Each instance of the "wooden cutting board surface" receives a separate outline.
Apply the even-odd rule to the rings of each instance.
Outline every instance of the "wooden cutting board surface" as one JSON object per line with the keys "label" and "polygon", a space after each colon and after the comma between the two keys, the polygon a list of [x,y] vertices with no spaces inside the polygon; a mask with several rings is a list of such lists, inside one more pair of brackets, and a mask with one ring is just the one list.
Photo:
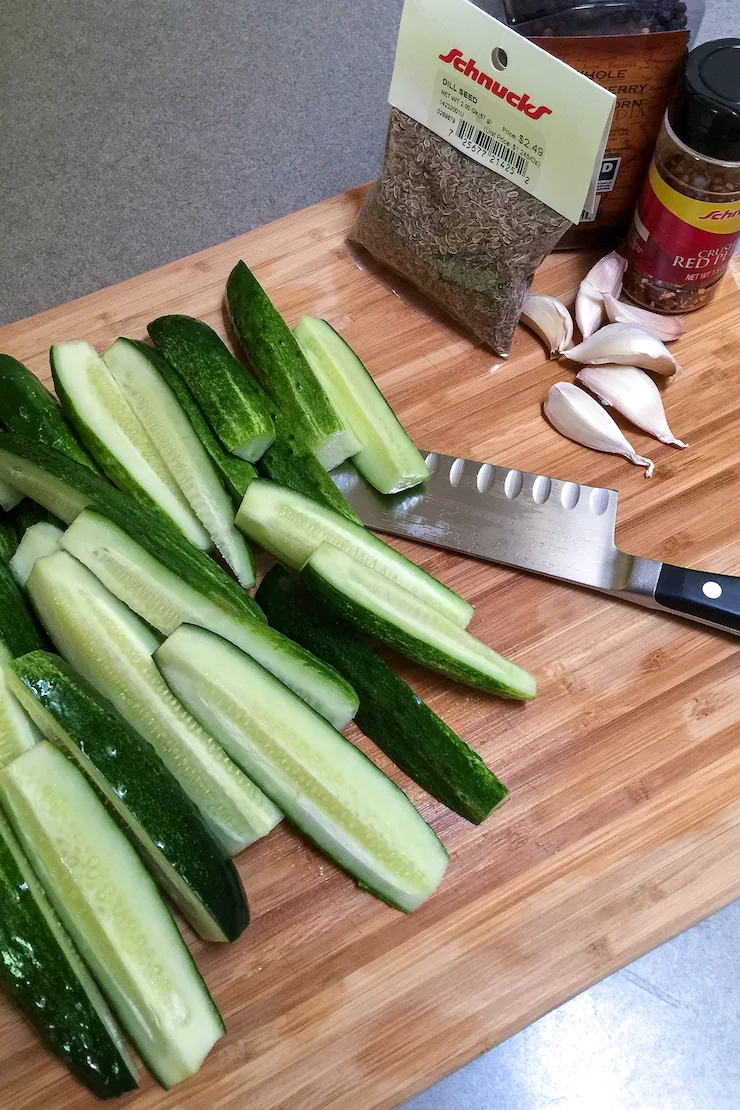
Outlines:
{"label": "wooden cutting board surface", "polygon": [[[512,797],[480,827],[473,827],[425,795],[364,738],[350,734],[409,794],[450,850],[451,864],[440,891],[410,918],[375,901],[284,824],[238,860],[253,912],[251,928],[231,947],[205,944],[185,932],[229,1030],[196,1077],[168,1094],[144,1076],[141,1092],[126,1099],[142,1110],[375,1110],[392,1107],[596,981],[740,895],[740,678],[737,639],[580,590],[419,546],[398,543],[403,550],[477,605],[471,631],[538,675],[539,698],[525,706],[497,701],[398,661],[403,676],[475,747],[510,787]],[[740,292],[728,275],[711,307],[686,318],[687,334],[672,347],[685,371],[664,393],[671,426],[691,447],[682,453],[630,431],[634,447],[657,462],[653,480],[625,461],[572,445],[546,425],[539,408],[550,383],[573,377],[566,367],[546,361],[538,341],[521,331],[506,365],[430,314],[422,314],[349,257],[343,241],[363,194],[358,189],[227,243],[0,330],[0,350],[13,353],[48,382],[48,347],[55,341],[85,337],[101,350],[120,334],[143,338],[147,321],[169,310],[201,316],[224,334],[223,293],[227,274],[240,256],[252,266],[292,325],[303,312],[327,317],[358,350],[418,445],[620,490],[618,542],[627,551],[719,572],[740,572]],[[0,999],[0,1107],[68,1110],[96,1104],[45,1051],[5,1001]],[[590,258],[555,254],[536,277],[535,290],[561,295],[570,303]]]}

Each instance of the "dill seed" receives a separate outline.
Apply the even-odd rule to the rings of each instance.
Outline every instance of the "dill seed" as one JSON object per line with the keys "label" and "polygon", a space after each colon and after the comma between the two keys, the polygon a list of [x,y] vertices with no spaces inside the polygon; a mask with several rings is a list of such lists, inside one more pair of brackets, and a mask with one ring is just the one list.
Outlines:
{"label": "dill seed", "polygon": [[571,224],[566,219],[511,180],[468,157],[420,123],[393,107],[391,109],[382,174],[367,196],[349,236],[368,250],[376,259],[403,276],[501,356],[506,356],[535,270]]}

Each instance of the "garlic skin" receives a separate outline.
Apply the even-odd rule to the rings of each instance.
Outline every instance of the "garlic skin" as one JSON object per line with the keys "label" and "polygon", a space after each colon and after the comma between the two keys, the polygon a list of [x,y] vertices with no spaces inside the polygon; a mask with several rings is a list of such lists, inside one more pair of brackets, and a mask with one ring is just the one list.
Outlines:
{"label": "garlic skin", "polygon": [[586,339],[598,330],[607,320],[603,294],[585,278],[580,284],[575,305],[576,322],[583,338]]}
{"label": "garlic skin", "polygon": [[596,290],[603,294],[609,294],[618,299],[622,289],[623,276],[627,266],[627,260],[614,251],[600,259],[591,269],[584,280],[589,282]]}
{"label": "garlic skin", "polygon": [[564,352],[573,341],[573,323],[570,313],[564,304],[552,296],[530,294],[525,299],[521,314],[521,321],[533,330],[548,347],[550,359]]}
{"label": "garlic skin", "polygon": [[645,309],[620,301],[614,296],[608,293],[603,293],[603,302],[609,321],[613,323],[636,323],[646,327],[664,342],[672,342],[684,334],[685,328],[681,316],[663,316]]}
{"label": "garlic skin", "polygon": [[651,477],[655,466],[651,460],[638,455],[612,418],[594,398],[570,382],[561,382],[551,386],[543,405],[544,414],[557,431],[572,440],[592,449],[608,453],[623,455],[634,464],[646,467],[645,477]]}
{"label": "garlic skin", "polygon": [[660,392],[654,380],[638,367],[606,366],[587,366],[576,375],[577,379],[599,398],[603,405],[612,406],[639,428],[666,444],[686,448],[688,444],[677,439],[670,430],[665,413]]}
{"label": "garlic skin", "polygon": [[613,323],[605,326],[578,345],[564,352],[565,357],[582,364],[601,365],[613,364],[636,367],[667,376],[675,375],[679,370],[678,364],[660,339],[646,327],[635,323]]}

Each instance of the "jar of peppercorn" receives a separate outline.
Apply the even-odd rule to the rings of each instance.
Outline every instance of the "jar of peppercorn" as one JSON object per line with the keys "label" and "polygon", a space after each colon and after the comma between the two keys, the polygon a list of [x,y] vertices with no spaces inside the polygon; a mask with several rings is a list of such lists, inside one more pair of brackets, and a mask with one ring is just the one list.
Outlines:
{"label": "jar of peppercorn", "polygon": [[740,233],[740,39],[722,39],[699,46],[689,53],[683,73],[666,113],[652,161],[627,240],[628,265],[624,279],[624,290],[637,304],[664,314],[684,313],[701,307],[710,300],[734,253]]}

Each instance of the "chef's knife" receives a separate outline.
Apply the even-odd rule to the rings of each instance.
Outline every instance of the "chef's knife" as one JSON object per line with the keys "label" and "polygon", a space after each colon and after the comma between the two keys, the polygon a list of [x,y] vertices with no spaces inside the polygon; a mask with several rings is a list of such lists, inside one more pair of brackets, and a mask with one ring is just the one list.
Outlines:
{"label": "chef's knife", "polygon": [[490,464],[429,452],[425,458],[431,474],[424,486],[391,496],[378,495],[349,463],[331,473],[335,481],[365,525],[373,529],[598,590],[652,608],[683,616],[736,634],[740,633],[740,578],[688,569],[622,552],[614,542],[618,494],[614,490],[578,484]]}

